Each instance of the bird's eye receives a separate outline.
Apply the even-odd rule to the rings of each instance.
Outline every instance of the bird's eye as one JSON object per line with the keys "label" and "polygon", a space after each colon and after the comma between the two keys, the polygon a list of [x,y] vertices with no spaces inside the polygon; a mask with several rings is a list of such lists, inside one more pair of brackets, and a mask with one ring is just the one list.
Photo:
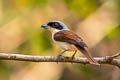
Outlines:
{"label": "bird's eye", "polygon": [[58,27],[60,25],[58,23],[54,23],[53,26]]}

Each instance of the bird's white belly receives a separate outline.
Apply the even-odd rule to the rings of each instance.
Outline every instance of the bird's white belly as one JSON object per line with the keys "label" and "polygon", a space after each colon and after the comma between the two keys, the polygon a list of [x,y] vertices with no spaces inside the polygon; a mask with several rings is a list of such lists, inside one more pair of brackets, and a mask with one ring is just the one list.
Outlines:
{"label": "bird's white belly", "polygon": [[60,48],[65,49],[70,49],[71,48],[71,44],[64,42],[55,41],[55,42]]}

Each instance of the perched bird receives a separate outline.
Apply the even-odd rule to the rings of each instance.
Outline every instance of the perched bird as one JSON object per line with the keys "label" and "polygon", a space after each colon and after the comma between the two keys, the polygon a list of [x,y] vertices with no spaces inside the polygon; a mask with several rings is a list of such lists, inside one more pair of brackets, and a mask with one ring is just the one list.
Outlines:
{"label": "perched bird", "polygon": [[51,31],[52,35],[52,39],[58,46],[64,50],[64,51],[59,54],[58,57],[62,56],[62,54],[63,54],[67,51],[75,51],[73,55],[72,56],[73,59],[75,55],[77,51],[77,50],[81,51],[86,58],[87,56],[87,58],[90,63],[91,64],[100,65],[88,52],[85,48],[86,47],[87,49],[87,46],[79,36],[73,32],[69,30],[67,26],[62,22],[60,21],[55,20],[53,21],[46,23],[48,24],[43,24],[42,27]]}

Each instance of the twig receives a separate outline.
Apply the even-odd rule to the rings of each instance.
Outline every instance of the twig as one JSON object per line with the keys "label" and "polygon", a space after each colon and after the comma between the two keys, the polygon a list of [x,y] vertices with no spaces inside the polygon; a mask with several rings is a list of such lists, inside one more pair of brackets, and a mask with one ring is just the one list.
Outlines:
{"label": "twig", "polygon": [[115,58],[119,56],[120,56],[120,52],[118,52],[118,53],[110,57]]}
{"label": "twig", "polygon": [[[59,58],[55,56],[35,56],[29,55],[15,54],[1,53],[0,54],[0,60],[11,60],[24,61],[39,62],[59,62],[57,61],[62,62],[76,63],[89,64],[88,60],[86,58],[80,57],[76,57],[73,59],[70,58],[72,57],[63,57]],[[120,54],[120,53],[112,56],[110,56],[100,57],[94,58],[101,64],[107,64],[114,65],[120,68],[120,59],[115,59],[116,56],[117,58]],[[111,58],[112,57],[112,60]]]}

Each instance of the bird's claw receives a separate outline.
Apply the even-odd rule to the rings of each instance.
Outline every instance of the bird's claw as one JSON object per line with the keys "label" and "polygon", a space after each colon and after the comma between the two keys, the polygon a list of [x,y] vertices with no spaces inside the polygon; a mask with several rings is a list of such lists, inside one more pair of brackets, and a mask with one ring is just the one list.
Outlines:
{"label": "bird's claw", "polygon": [[57,59],[57,65],[59,61],[65,57],[61,55],[58,55],[57,57],[58,61]]}
{"label": "bird's claw", "polygon": [[63,55],[59,55],[57,57],[59,58]]}

